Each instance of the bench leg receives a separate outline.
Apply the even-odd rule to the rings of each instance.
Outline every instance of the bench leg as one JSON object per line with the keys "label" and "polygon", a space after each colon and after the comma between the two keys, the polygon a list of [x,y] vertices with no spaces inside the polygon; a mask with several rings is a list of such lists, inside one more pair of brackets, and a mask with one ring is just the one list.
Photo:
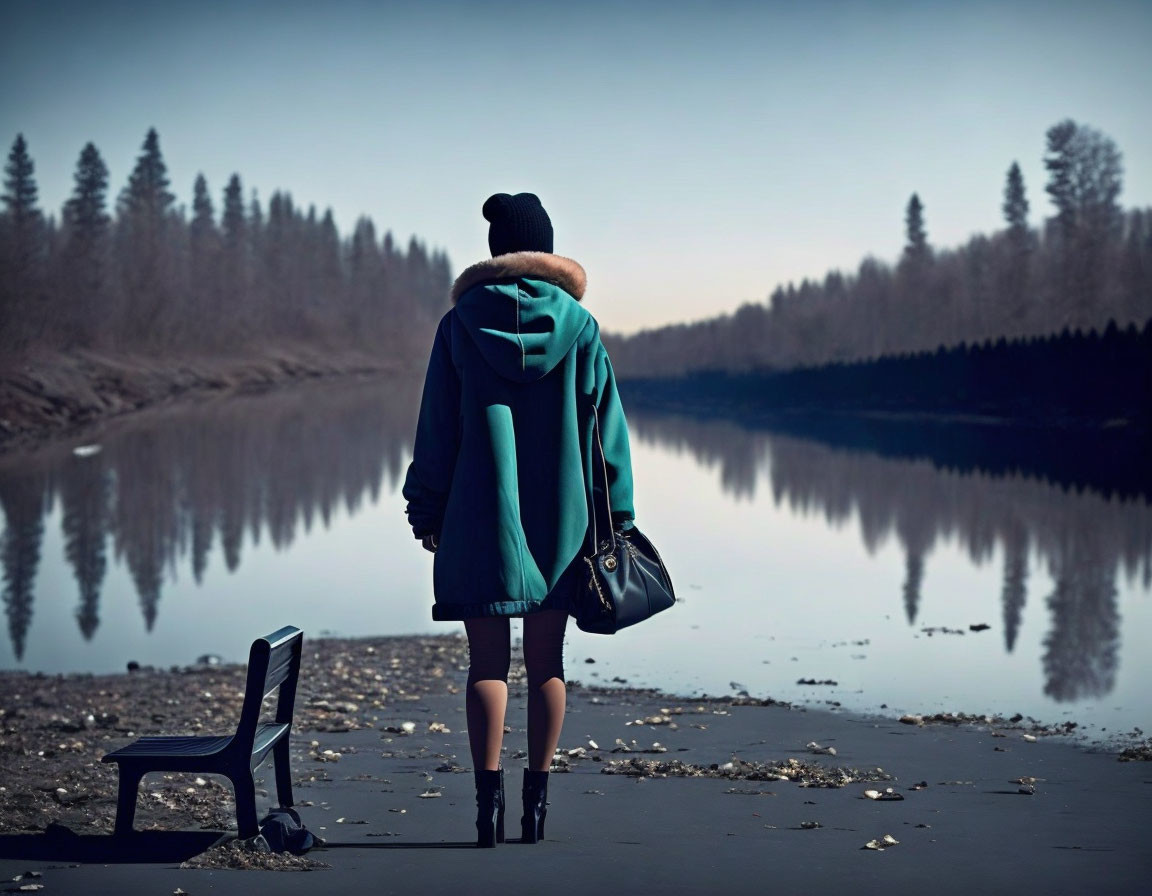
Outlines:
{"label": "bench leg", "polygon": [[116,836],[132,834],[134,817],[138,795],[139,784],[143,776],[143,772],[131,767],[119,766],[119,774],[117,810],[114,832]]}
{"label": "bench leg", "polygon": [[293,807],[293,798],[289,759],[289,742],[288,737],[283,737],[273,746],[273,755],[278,802],[281,807]]}
{"label": "bench leg", "polygon": [[259,832],[255,802],[255,786],[251,772],[245,773],[241,772],[231,778],[236,800],[238,833],[240,839],[245,840],[256,836]]}

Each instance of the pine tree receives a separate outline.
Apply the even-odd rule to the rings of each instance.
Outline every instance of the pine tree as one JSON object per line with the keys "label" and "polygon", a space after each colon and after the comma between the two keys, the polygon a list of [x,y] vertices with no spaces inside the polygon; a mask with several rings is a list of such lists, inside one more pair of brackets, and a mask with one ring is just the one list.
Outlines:
{"label": "pine tree", "polygon": [[161,154],[157,131],[153,128],[148,131],[135,167],[119,199],[121,212],[128,218],[135,218],[151,223],[153,231],[157,231],[164,225],[166,216],[175,198],[168,188],[170,184],[167,174],[167,169]]}
{"label": "pine tree", "polygon": [[1024,183],[1021,171],[1018,164],[1014,161],[1007,172],[1002,206],[1002,210],[1010,232],[1015,235],[1026,235],[1028,228],[1027,217],[1029,210],[1029,204],[1026,197]]}
{"label": "pine tree", "polygon": [[[332,211],[329,207],[314,231],[316,243],[316,256],[314,260],[312,307],[319,320],[323,320],[325,306],[334,306],[343,309],[344,322],[349,328],[349,335],[355,338],[361,334],[361,321],[345,298],[339,235],[334,220]],[[337,323],[329,317],[328,323]]]}
{"label": "pine tree", "polygon": [[38,190],[34,177],[34,164],[29,154],[23,135],[19,134],[14,142],[5,167],[5,175],[3,201],[9,224],[16,232],[28,232],[42,223],[42,216],[37,206]]}
{"label": "pine tree", "polygon": [[917,193],[913,193],[906,207],[905,220],[906,244],[904,250],[904,259],[907,263],[917,266],[921,266],[929,260],[931,251],[927,241],[923,212],[923,205],[919,198]]}
{"label": "pine tree", "polygon": [[102,317],[107,314],[106,293],[107,244],[110,220],[107,210],[108,169],[94,144],[88,142],[81,151],[74,177],[74,193],[65,206],[64,288],[69,304],[62,317],[70,322],[72,332],[68,335],[80,345],[90,345],[95,339]]}
{"label": "pine tree", "polygon": [[146,135],[141,154],[118,200],[118,245],[121,267],[124,274],[128,316],[124,328],[131,342],[138,343],[164,335],[158,325],[174,298],[171,277],[172,259],[168,241],[169,217],[174,200],[155,129],[150,129]]}
{"label": "pine tree", "polygon": [[29,154],[23,135],[19,134],[14,142],[5,165],[3,227],[0,237],[0,332],[3,336],[3,347],[9,349],[22,348],[39,336],[44,323],[43,298],[43,262],[46,255],[48,234],[42,214],[37,205],[38,191],[34,176],[34,164]]}
{"label": "pine tree", "polygon": [[193,196],[193,217],[190,226],[190,234],[194,242],[198,240],[203,240],[215,232],[214,211],[206,180],[202,173],[197,175],[194,185]]}
{"label": "pine tree", "polygon": [[216,343],[220,324],[218,315],[220,310],[220,235],[215,222],[215,213],[206,180],[202,174],[198,174],[193,187],[193,216],[189,226],[190,299],[193,310],[192,319],[197,330],[196,337],[201,343]]}
{"label": "pine tree", "polygon": [[1030,256],[1035,246],[1027,221],[1029,207],[1022,174],[1018,164],[1014,160],[1006,175],[1001,208],[1007,225],[1005,249],[999,258],[995,278],[1000,297],[999,335],[1018,336],[1027,329],[1027,319],[1037,305],[1031,301],[1030,288],[1032,260]]}
{"label": "pine tree", "polygon": [[348,252],[348,290],[350,314],[361,319],[363,329],[374,339],[378,338],[385,325],[388,314],[384,306],[385,295],[381,287],[382,260],[374,225],[370,218],[362,216],[356,222]]}
{"label": "pine tree", "polygon": [[246,214],[241,181],[238,174],[233,174],[225,188],[221,221],[223,252],[223,280],[221,292],[224,304],[217,325],[222,327],[226,319],[238,325],[240,332],[233,335],[241,336],[250,323],[246,304],[249,276],[249,251]]}

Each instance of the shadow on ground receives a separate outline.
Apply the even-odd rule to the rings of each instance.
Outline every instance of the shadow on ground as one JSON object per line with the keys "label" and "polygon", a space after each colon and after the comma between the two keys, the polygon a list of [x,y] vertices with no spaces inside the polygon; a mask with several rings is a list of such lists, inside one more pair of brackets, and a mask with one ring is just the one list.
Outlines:
{"label": "shadow on ground", "polygon": [[61,825],[50,825],[43,834],[0,835],[0,859],[13,859],[108,864],[157,863],[163,864],[184,862],[235,835],[220,831],[143,831],[124,836],[105,834],[81,835]]}

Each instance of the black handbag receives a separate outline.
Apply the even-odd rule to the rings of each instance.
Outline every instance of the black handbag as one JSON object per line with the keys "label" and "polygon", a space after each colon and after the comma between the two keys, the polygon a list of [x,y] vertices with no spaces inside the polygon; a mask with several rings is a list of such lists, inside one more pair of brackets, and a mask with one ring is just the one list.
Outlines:
{"label": "black handbag", "polygon": [[[635,525],[627,531],[618,531],[612,524],[608,495],[607,466],[604,458],[597,413],[593,407],[593,468],[599,468],[603,476],[603,492],[607,525],[602,528],[598,525],[594,486],[588,482],[590,554],[584,557],[585,567],[583,580],[573,601],[576,624],[583,631],[600,634],[613,634],[620,629],[642,621],[674,604],[675,596],[670,577],[657,550]],[[600,539],[599,532],[607,531],[607,538]]]}

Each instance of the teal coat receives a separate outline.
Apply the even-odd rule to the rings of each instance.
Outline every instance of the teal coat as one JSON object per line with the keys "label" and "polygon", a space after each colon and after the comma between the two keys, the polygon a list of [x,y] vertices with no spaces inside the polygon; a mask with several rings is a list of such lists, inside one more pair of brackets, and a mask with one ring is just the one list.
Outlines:
{"label": "teal coat", "polygon": [[453,288],[454,307],[440,320],[427,370],[413,455],[403,490],[409,522],[417,539],[434,534],[438,544],[434,566],[434,620],[453,620],[487,616],[517,616],[552,607],[567,607],[567,591],[587,549],[588,497],[585,484],[591,477],[592,407],[597,407],[609,485],[609,501],[615,523],[627,529],[634,517],[628,431],[611,367],[594,318],[579,304],[586,284],[583,269],[573,261],[547,253],[523,252],[499,256],[465,270]]}

